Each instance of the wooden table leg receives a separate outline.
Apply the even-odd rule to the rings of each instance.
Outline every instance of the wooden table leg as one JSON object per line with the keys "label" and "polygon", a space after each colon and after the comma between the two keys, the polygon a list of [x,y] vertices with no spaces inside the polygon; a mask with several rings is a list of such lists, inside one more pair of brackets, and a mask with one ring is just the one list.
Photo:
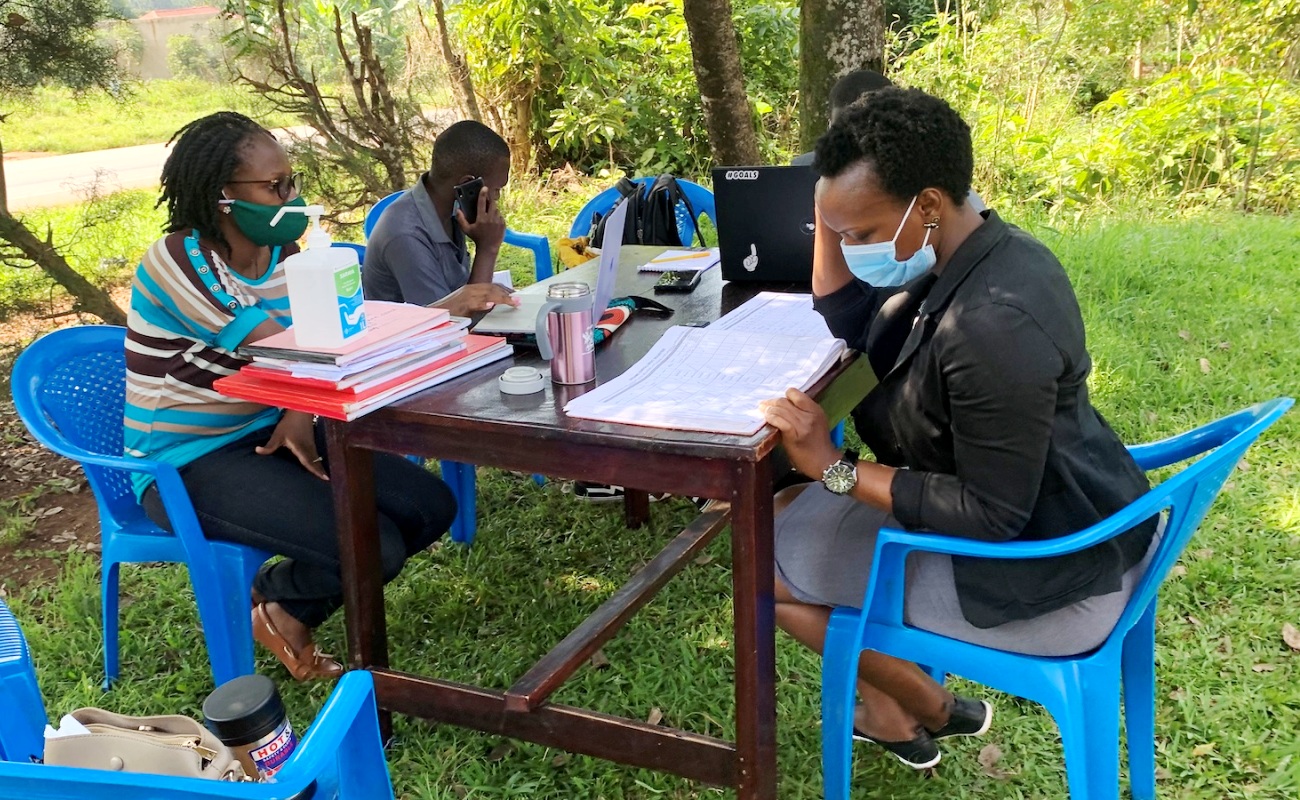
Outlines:
{"label": "wooden table leg", "polygon": [[[389,666],[381,563],[374,489],[373,456],[369,450],[347,446],[347,423],[328,421],[326,429],[329,466],[338,531],[345,618],[350,666],[354,669]],[[391,737],[391,712],[380,711],[381,736],[386,741]]]}
{"label": "wooden table leg", "polygon": [[770,458],[756,463],[737,462],[732,500],[733,596],[734,629],[737,769],[737,800],[775,800],[777,789],[776,741],[774,581],[772,479]]}
{"label": "wooden table leg", "polygon": [[627,529],[637,529],[643,526],[649,519],[649,494],[645,491],[625,487],[624,501],[625,521]]}

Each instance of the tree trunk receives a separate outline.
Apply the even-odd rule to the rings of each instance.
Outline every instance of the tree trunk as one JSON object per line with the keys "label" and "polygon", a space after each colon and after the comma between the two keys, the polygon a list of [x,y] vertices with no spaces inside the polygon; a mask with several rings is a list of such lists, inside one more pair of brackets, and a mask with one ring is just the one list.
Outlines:
{"label": "tree trunk", "polygon": [[839,77],[858,69],[871,69],[884,72],[884,35],[886,20],[884,0],[802,0],[801,7],[800,47],[800,89],[799,104],[801,149],[806,152],[813,149],[817,140],[826,129],[829,121],[829,96],[831,88]]}
{"label": "tree trunk", "polygon": [[[0,213],[8,214],[7,193],[7,185],[4,167],[4,149],[2,141],[0,139]],[[4,116],[0,114],[0,124],[4,123]]]}
{"label": "tree trunk", "polygon": [[74,309],[97,317],[107,324],[125,326],[127,319],[126,314],[114,303],[106,291],[93,284],[74,270],[57,250],[49,239],[42,241],[18,219],[4,211],[0,211],[0,241],[13,247],[23,259],[30,261],[64,287],[74,298]]}
{"label": "tree trunk", "polygon": [[690,39],[693,67],[701,97],[710,146],[715,163],[721,165],[751,165],[760,163],[754,117],[747,98],[730,0],[684,0],[683,11]]}
{"label": "tree trunk", "polygon": [[432,0],[437,23],[440,47],[451,84],[459,106],[463,114],[474,121],[482,122],[482,117],[474,90],[469,69],[463,56],[455,50],[450,38],[445,18],[444,0]]}

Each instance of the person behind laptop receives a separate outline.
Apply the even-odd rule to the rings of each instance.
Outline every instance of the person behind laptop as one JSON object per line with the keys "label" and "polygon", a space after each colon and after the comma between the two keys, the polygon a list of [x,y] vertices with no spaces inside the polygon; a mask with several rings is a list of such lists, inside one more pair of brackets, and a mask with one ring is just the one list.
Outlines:
{"label": "person behind laptop", "polygon": [[[859,69],[851,72],[839,78],[832,87],[829,96],[829,123],[833,124],[842,111],[869,93],[894,85],[889,79],[879,72],[868,69]],[[814,162],[815,150],[795,156],[790,162],[791,166],[812,166]]]}
{"label": "person behind laptop", "polygon": [[[895,86],[890,79],[878,72],[868,69],[861,69],[849,73],[839,78],[832,87],[829,98],[830,107],[829,112],[831,125],[848,108],[859,102],[868,102],[871,94],[885,88]],[[981,212],[987,207],[980,196],[973,189],[968,193],[967,201],[976,212]],[[808,152],[797,156],[791,160],[791,166],[813,166],[815,152]]]}
{"label": "person behind laptop", "polygon": [[[499,302],[512,302],[509,291],[491,282],[507,226],[498,206],[499,194],[509,180],[510,148],[500,136],[482,123],[467,120],[455,123],[444,130],[434,141],[431,167],[410,190],[393,202],[383,213],[368,240],[363,270],[363,291],[367,299],[444,307],[460,317],[487,310]],[[482,178],[475,222],[469,223],[463,209],[457,207],[455,186]],[[467,240],[475,242],[472,265]]]}

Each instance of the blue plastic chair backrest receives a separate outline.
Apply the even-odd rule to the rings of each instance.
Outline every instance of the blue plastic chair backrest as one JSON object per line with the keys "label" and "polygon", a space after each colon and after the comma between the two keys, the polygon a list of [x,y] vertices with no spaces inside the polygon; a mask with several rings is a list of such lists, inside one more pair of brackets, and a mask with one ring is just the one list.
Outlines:
{"label": "blue plastic chair backrest", "polygon": [[365,245],[351,242],[334,242],[330,245],[334,248],[343,248],[353,250],[357,255],[359,263],[364,264],[365,253],[366,249]]}
{"label": "blue plastic chair backrest", "polygon": [[[122,457],[126,380],[124,327],[98,325],[69,328],[48,333],[26,348],[15,363],[11,379],[16,410],[34,436],[53,451],[77,460],[67,445],[97,454]],[[121,522],[141,516],[128,471],[81,463],[104,511]]]}
{"label": "blue plastic chair backrest", "polygon": [[1160,510],[1169,509],[1170,513],[1162,539],[1114,630],[1120,634],[1131,629],[1154,600],[1160,586],[1206,515],[1222,487],[1248,448],[1294,404],[1293,399],[1284,397],[1253,406],[1201,427],[1163,441],[1132,447],[1130,451],[1143,469],[1163,467],[1205,453],[1201,458],[1155,487],[1146,495],[1109,520],[1120,531]]}
{"label": "blue plastic chair backrest", "polygon": [[[585,204],[575,217],[567,236],[574,238],[589,235],[593,216],[598,213],[605,214],[617,203],[621,196],[614,185],[599,193]],[[677,182],[688,199],[697,215],[707,217],[716,225],[716,206],[713,193],[709,189],[691,181],[679,178]],[[679,235],[684,245],[689,246],[696,243],[695,230],[685,205],[679,202],[675,210]],[[656,177],[640,177],[632,180],[641,187],[643,193],[648,192]]]}
{"label": "blue plastic chair backrest", "polygon": [[363,228],[364,238],[369,239],[379,219],[386,208],[393,202],[405,193],[405,189],[390,194],[380,200],[366,213],[363,224]]}
{"label": "blue plastic chair backrest", "polygon": [[47,721],[46,714],[30,660],[30,652],[24,636],[16,620],[4,602],[0,599],[0,707],[3,711],[0,721],[0,759],[25,763],[43,754],[43,728]]}

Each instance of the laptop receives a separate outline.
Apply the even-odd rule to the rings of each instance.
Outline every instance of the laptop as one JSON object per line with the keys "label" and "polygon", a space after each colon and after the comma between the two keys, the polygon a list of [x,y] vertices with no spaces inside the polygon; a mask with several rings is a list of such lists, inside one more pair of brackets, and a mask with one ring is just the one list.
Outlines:
{"label": "laptop", "polygon": [[[575,280],[566,272],[562,272],[549,279],[532,285],[514,295],[520,303],[517,307],[499,304],[491,309],[474,327],[474,333],[500,335],[535,334],[537,316],[547,299],[546,288],[549,284]],[[598,320],[612,299],[617,276],[621,247],[614,245],[602,248],[598,264],[596,284],[593,288],[593,318]],[[606,242],[621,242],[628,209],[625,198],[610,212],[606,226]]]}
{"label": "laptop", "polygon": [[818,176],[810,166],[760,166],[756,167],[717,167],[712,170],[722,274],[726,281],[751,282],[811,283],[814,242],[814,189]]}

